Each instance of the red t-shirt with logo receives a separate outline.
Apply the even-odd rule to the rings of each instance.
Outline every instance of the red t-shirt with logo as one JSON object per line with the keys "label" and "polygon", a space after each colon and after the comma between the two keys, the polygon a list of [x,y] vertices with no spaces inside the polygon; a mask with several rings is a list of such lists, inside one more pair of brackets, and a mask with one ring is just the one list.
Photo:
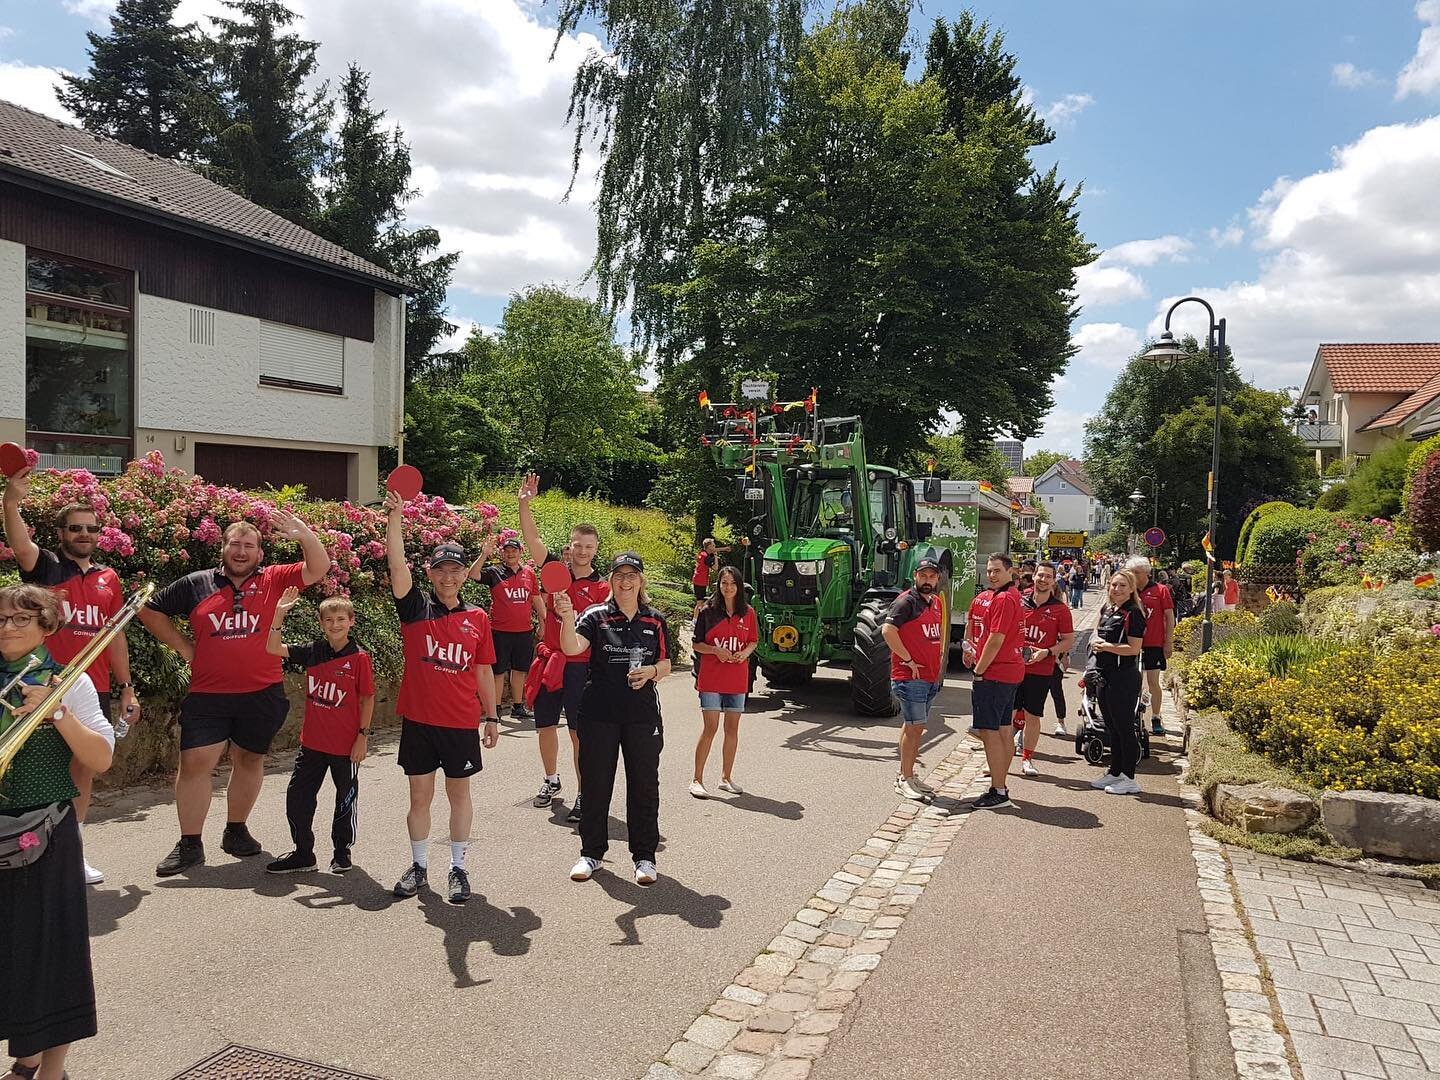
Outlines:
{"label": "red t-shirt with logo", "polygon": [[[1024,643],[1034,649],[1053,649],[1060,637],[1073,632],[1073,617],[1067,604],[1053,594],[1044,604],[1036,604],[1032,595],[1025,597],[1023,603],[1024,626],[1023,631]],[[1053,674],[1057,659],[1052,655],[1026,666],[1026,673],[1047,677]]]}
{"label": "red t-shirt with logo", "polygon": [[692,579],[693,586],[708,587],[710,580],[711,571],[717,557],[700,550],[696,556],[696,564]]}
{"label": "red t-shirt with logo", "polygon": [[1142,647],[1163,647],[1166,643],[1166,623],[1164,612],[1174,610],[1173,594],[1167,585],[1152,583],[1140,592],[1140,601],[1146,612],[1146,628]]}
{"label": "red t-shirt with logo", "polygon": [[[70,558],[42,548],[34,569],[20,572],[21,582],[48,587],[60,597],[62,609],[62,626],[46,641],[46,647],[57,662],[66,664],[81,652],[124,603],[123,587],[118,575],[113,569],[92,563],[89,569],[84,571]],[[110,689],[110,659],[106,648],[86,670],[98,693],[108,693]]]}
{"label": "red t-shirt with logo", "polygon": [[539,590],[536,574],[531,566],[521,566],[513,571],[501,565],[485,567],[480,581],[489,588],[491,596],[490,615],[492,630],[510,633],[527,632],[532,629],[532,598]]}
{"label": "red t-shirt with logo", "polygon": [[[943,609],[940,596],[936,593],[927,598],[913,588],[901,594],[891,605],[885,622],[896,627],[907,654],[918,664],[920,680],[933,684],[941,682],[940,669]],[[917,677],[898,655],[892,652],[892,681],[912,681]]]}
{"label": "red t-shirt with logo", "polygon": [[984,629],[984,620],[993,596],[993,590],[987,588],[978,592],[970,604],[967,614],[967,639],[974,643],[979,641]]}
{"label": "red t-shirt with logo", "polygon": [[310,644],[289,646],[287,664],[304,672],[306,680],[306,704],[300,739],[302,746],[321,753],[342,756],[350,754],[361,723],[360,698],[375,695],[371,656],[351,641],[337,652],[323,638]]}
{"label": "red t-shirt with logo", "polygon": [[289,587],[303,588],[304,562],[261,566],[237,586],[220,568],[198,571],[177,579],[154,595],[147,606],[171,617],[188,617],[195,641],[189,689],[191,693],[249,693],[267,688],[282,680],[282,658],[266,653],[266,640],[281,594]]}
{"label": "red t-shirt with logo", "polygon": [[404,668],[396,709],[402,718],[420,724],[446,728],[477,729],[482,718],[477,667],[493,665],[496,659],[489,618],[483,610],[461,600],[453,610],[413,584],[409,593],[394,600],[401,624]]}
{"label": "red t-shirt with logo", "polygon": [[[602,578],[599,569],[593,569],[585,578],[575,578],[567,589],[577,620],[588,608],[607,601],[610,597],[609,581]],[[554,613],[552,597],[546,593],[546,614],[543,626],[542,643],[554,651],[561,651],[559,617]],[[590,654],[588,647],[581,655],[566,657],[569,663],[588,663]],[[551,553],[546,559],[546,563],[560,561]]]}
{"label": "red t-shirt with logo", "polygon": [[1023,679],[1025,670],[1021,655],[1023,616],[1019,592],[1011,585],[992,591],[989,604],[983,615],[980,637],[976,640],[977,658],[984,653],[986,644],[992,634],[1003,634],[1004,638],[999,649],[981,677],[988,681],[1018,685]]}
{"label": "red t-shirt with logo", "polygon": [[[696,621],[693,637],[696,642],[727,649],[732,652],[737,652],[758,640],[758,627],[754,609],[748,606],[742,616],[726,615],[722,609],[712,608],[707,605],[701,611]],[[697,691],[725,694],[746,694],[749,688],[749,663],[724,663],[714,656],[695,653]]]}

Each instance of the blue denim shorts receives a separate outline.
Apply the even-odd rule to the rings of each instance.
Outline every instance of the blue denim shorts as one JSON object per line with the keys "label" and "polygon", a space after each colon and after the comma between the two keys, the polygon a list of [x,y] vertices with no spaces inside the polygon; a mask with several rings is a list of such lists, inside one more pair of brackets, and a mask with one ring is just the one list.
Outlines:
{"label": "blue denim shorts", "polygon": [[702,711],[716,711],[730,713],[742,713],[745,708],[746,695],[742,693],[726,693],[702,691],[699,694]]}
{"label": "blue denim shorts", "polygon": [[1017,701],[1018,684],[1003,683],[978,677],[972,682],[972,725],[974,729],[998,731],[1003,727],[1011,725]]}
{"label": "blue denim shorts", "polygon": [[924,680],[905,680],[892,682],[892,687],[900,706],[902,726],[924,725],[927,721],[930,708],[941,687]]}

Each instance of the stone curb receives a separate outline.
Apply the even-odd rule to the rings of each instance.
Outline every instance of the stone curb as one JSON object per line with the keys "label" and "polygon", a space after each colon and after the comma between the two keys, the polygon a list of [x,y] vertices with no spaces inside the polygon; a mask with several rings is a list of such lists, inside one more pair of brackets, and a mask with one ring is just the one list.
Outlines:
{"label": "stone curb", "polygon": [[879,964],[970,814],[960,812],[960,799],[983,794],[989,781],[979,775],[984,760],[977,744],[965,739],[933,770],[928,779],[936,789],[935,801],[928,805],[903,800],[874,832],[816,892],[771,941],[647,1071],[642,1080],[682,1080],[696,1076],[740,1080],[804,1080],[855,1007],[858,992]]}

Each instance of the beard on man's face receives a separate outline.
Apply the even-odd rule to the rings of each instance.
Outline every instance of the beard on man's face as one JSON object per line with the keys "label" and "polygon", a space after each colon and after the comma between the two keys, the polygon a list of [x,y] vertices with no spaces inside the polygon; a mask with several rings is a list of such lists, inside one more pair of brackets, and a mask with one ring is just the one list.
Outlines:
{"label": "beard on man's face", "polygon": [[917,584],[917,590],[923,595],[928,596],[934,594],[937,590],[937,585],[929,583],[925,583],[923,584]]}

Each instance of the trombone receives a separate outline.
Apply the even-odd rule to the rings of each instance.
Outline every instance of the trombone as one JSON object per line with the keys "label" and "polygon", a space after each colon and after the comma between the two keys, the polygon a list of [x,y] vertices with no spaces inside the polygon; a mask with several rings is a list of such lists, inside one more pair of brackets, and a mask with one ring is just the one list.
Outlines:
{"label": "trombone", "polygon": [[[28,739],[60,709],[64,696],[146,603],[157,587],[153,581],[148,581],[129,597],[123,607],[112,616],[84,647],[47,686],[49,691],[40,702],[22,716],[16,715],[15,721],[0,734],[0,785]],[[28,672],[39,666],[40,661],[33,656],[27,666],[0,691],[0,707],[15,715],[17,708],[4,699]]]}

